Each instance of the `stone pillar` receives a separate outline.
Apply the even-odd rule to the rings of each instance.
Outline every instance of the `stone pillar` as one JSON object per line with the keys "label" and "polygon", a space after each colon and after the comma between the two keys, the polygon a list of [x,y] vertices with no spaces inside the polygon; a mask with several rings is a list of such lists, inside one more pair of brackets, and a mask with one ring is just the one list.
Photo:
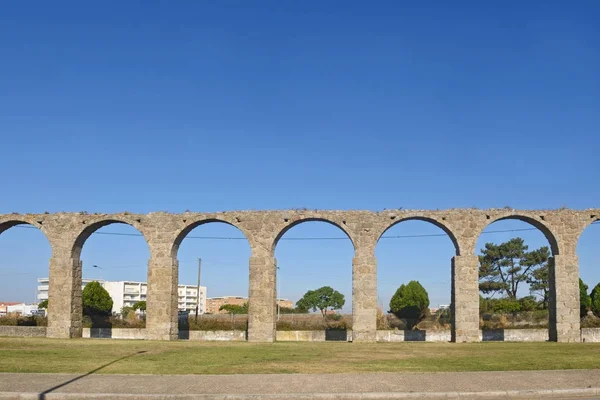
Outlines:
{"label": "stone pillar", "polygon": [[54,338],[77,338],[82,336],[82,264],[80,260],[69,257],[54,257],[50,259],[49,281],[48,320],[47,337]]}
{"label": "stone pillar", "polygon": [[479,328],[479,284],[478,274],[479,262],[477,255],[468,255],[466,256],[456,256],[452,258],[451,275],[452,284],[451,293],[451,340],[454,342],[476,342],[480,341]]}
{"label": "stone pillar", "polygon": [[178,338],[178,261],[170,257],[154,257],[149,260],[148,268],[147,311],[146,309],[147,321],[147,338],[153,340],[174,340]]}
{"label": "stone pillar", "polygon": [[580,342],[580,309],[579,286],[579,269],[578,258],[576,254],[560,254],[552,257],[549,262],[549,280],[550,284],[549,303],[549,337],[551,341],[564,342]]}
{"label": "stone pillar", "polygon": [[249,301],[248,342],[272,342],[275,340],[276,292],[276,259],[271,256],[253,256],[250,257],[249,266],[250,271],[249,282]]}
{"label": "stone pillar", "polygon": [[353,284],[352,299],[352,312],[353,316],[352,339],[353,342],[375,342],[377,328],[376,324],[377,316],[377,264],[376,257],[371,254],[362,254],[358,250],[356,255],[353,259],[353,271],[352,280]]}

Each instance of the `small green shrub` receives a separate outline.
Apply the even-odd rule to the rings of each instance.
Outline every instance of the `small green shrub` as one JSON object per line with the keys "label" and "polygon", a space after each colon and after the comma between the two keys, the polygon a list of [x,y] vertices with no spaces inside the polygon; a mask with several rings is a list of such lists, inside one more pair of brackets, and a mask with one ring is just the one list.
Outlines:
{"label": "small green shrub", "polygon": [[95,281],[86,284],[82,292],[82,297],[83,315],[89,315],[93,320],[95,316],[102,315],[110,315],[113,305],[113,301],[109,294],[99,282]]}
{"label": "small green shrub", "polygon": [[520,305],[521,311],[533,311],[538,309],[540,305],[539,303],[534,296],[527,296],[518,300],[518,301]]}
{"label": "small green shrub", "polygon": [[396,315],[397,317],[413,321],[412,325],[417,323],[428,315],[429,311],[429,301],[428,294],[424,287],[417,281],[411,281],[406,285],[402,284],[397,290],[390,301],[390,312]]}
{"label": "small green shrub", "polygon": [[519,301],[505,298],[501,298],[496,301],[492,306],[493,311],[497,313],[513,313],[521,311],[522,309],[521,303]]}

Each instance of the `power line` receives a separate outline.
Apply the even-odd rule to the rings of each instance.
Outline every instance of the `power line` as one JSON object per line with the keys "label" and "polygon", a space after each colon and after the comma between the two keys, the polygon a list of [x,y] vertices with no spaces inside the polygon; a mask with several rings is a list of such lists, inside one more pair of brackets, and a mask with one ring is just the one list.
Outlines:
{"label": "power line", "polygon": [[[299,241],[322,240],[350,240],[348,236],[338,237],[284,237],[278,240]],[[446,233],[440,233],[436,234],[423,234],[383,236],[379,239],[392,239],[411,238],[434,237],[443,237],[449,235]],[[207,236],[187,236],[183,239],[225,240],[248,240],[244,237]],[[499,230],[483,231],[482,234],[507,233],[513,232],[532,231],[540,230],[537,228],[521,228],[519,229]],[[123,236],[128,236],[143,237],[142,233],[130,233],[108,232],[99,232],[97,231],[92,234],[104,235]],[[37,227],[29,225],[17,225],[16,228],[38,229]],[[600,221],[592,222],[592,225],[600,223]]]}

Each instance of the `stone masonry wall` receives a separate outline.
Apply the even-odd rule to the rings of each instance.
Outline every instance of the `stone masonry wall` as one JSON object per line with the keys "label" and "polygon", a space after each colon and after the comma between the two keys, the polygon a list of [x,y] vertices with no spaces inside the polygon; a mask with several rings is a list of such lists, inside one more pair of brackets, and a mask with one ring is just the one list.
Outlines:
{"label": "stone masonry wall", "polygon": [[351,240],[355,250],[353,262],[353,333],[355,342],[376,342],[377,267],[374,247],[387,229],[405,220],[422,220],[438,226],[448,234],[455,247],[456,257],[448,261],[452,271],[452,294],[454,314],[452,336],[455,341],[479,341],[475,323],[478,310],[478,294],[476,290],[477,268],[475,253],[476,242],[483,230],[493,222],[506,219],[518,219],[529,223],[541,230],[548,240],[554,257],[554,267],[551,272],[550,339],[558,341],[579,341],[578,266],[576,247],[580,235],[587,226],[600,218],[600,209],[576,210],[515,210],[506,208],[485,210],[472,209],[426,210],[342,211],[300,210],[266,211],[242,211],[172,214],[161,212],[146,214],[119,213],[115,214],[64,213],[24,214],[0,214],[0,233],[18,224],[29,224],[40,229],[48,239],[52,250],[50,263],[49,322],[47,333],[49,337],[81,337],[81,250],[87,238],[100,227],[115,223],[124,223],[133,226],[144,236],[149,248],[150,258],[148,265],[147,335],[149,339],[172,340],[177,338],[177,286],[178,270],[177,253],[180,243],[191,230],[202,224],[219,221],[236,227],[247,237],[252,253],[249,262],[249,341],[272,342],[275,338],[276,261],[273,252],[279,239],[293,226],[306,221],[324,221],[339,227]]}
{"label": "stone masonry wall", "polygon": [[47,327],[43,326],[0,326],[0,337],[47,337]]}

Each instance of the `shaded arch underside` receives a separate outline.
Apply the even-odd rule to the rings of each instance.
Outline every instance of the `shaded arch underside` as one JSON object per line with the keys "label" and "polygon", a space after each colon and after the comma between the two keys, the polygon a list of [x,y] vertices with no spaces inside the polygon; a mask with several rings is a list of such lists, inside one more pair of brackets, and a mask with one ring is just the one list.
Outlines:
{"label": "shaded arch underside", "polygon": [[31,226],[40,230],[38,226],[35,225],[30,222],[22,220],[11,220],[0,223],[0,234],[1,234],[11,228],[20,225],[27,225]]}
{"label": "shaded arch underside", "polygon": [[423,217],[411,217],[400,219],[390,224],[382,233],[377,240],[377,244],[385,234],[388,231],[393,227],[403,222],[410,221],[420,221],[424,222],[429,223],[439,228],[444,232],[445,232],[453,244],[455,249],[455,255],[460,256],[460,247],[458,242],[455,236],[451,230],[443,224],[436,220],[431,218]]}
{"label": "shaded arch underside", "polygon": [[0,223],[0,235],[10,229],[16,226],[22,225],[26,225],[31,227],[36,228],[36,230],[40,231],[46,240],[46,241],[52,252],[52,244],[48,238],[45,232],[39,227],[30,222],[22,220],[11,220]]}
{"label": "shaded arch underside", "polygon": [[[559,253],[558,243],[549,228],[542,223],[530,217],[523,216],[519,215],[512,215],[497,219],[487,224],[484,230],[491,225],[496,222],[501,221],[512,220],[516,220],[527,223],[540,231],[545,237],[549,244],[551,249],[552,255],[558,255]],[[481,236],[482,231],[479,235],[477,239],[478,241]],[[474,248],[474,253],[476,250]]]}
{"label": "shaded arch underside", "polygon": [[273,255],[275,254],[275,250],[279,241],[289,230],[298,225],[309,222],[323,222],[328,224],[334,226],[344,233],[350,241],[352,245],[354,252],[356,252],[356,247],[352,238],[350,234],[341,226],[335,222],[324,218],[308,218],[295,221],[283,228],[277,235],[272,245],[271,250]]}
{"label": "shaded arch underside", "polygon": [[71,253],[72,259],[79,259],[84,245],[91,235],[101,228],[110,225],[115,224],[119,224],[126,225],[130,226],[140,233],[146,243],[149,252],[148,240],[147,239],[142,232],[130,223],[124,221],[113,219],[109,219],[96,222],[91,224],[84,229],[75,240]]}
{"label": "shaded arch underside", "polygon": [[218,223],[227,225],[235,228],[243,235],[246,240],[246,244],[250,245],[247,235],[239,227],[232,223],[228,221],[223,220],[214,218],[215,219],[208,219],[194,222],[189,225],[180,232],[176,238],[173,244],[171,251],[171,256],[173,259],[177,259],[179,248],[182,242],[189,234],[192,231],[200,226],[213,223]]}

